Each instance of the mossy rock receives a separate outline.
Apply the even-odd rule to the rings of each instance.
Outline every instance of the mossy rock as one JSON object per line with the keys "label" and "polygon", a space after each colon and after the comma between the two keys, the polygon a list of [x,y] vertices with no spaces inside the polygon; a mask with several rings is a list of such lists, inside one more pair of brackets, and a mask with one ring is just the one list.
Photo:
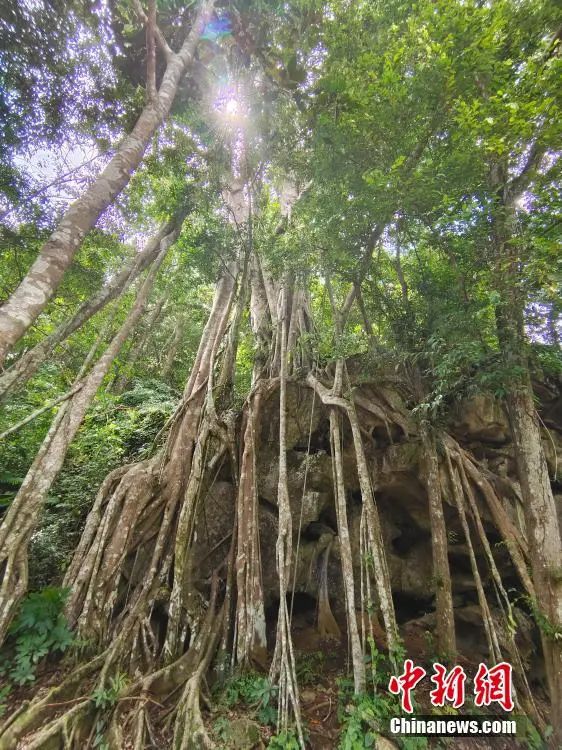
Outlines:
{"label": "mossy rock", "polygon": [[227,747],[233,750],[250,750],[255,747],[260,741],[260,727],[256,722],[245,718],[238,718],[231,721],[226,732],[226,741]]}

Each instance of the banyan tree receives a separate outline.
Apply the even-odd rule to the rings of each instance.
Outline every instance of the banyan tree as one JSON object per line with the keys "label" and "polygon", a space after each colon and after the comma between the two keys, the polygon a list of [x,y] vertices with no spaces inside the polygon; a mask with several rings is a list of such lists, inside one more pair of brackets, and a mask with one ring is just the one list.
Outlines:
{"label": "banyan tree", "polygon": [[[443,2],[406,8],[398,3],[242,3],[168,7],[152,1],[113,8],[115,33],[128,40],[120,75],[144,85],[144,101],[102,168],[42,236],[29,268],[4,284],[0,336],[3,447],[41,423],[36,452],[2,511],[0,530],[0,636],[10,648],[34,580],[28,569],[65,471],[81,471],[72,453],[101,397],[125,411],[128,394],[150,366],[152,379],[174,384],[175,406],[140,452],[131,451],[97,483],[78,515],[78,533],[53,582],[65,591],[62,618],[74,641],[65,654],[41,655],[35,684],[12,692],[0,725],[0,748],[203,748],[218,744],[212,725],[214,687],[236,674],[259,672],[273,689],[276,735],[303,748],[316,742],[303,707],[297,623],[302,605],[321,648],[341,654],[341,672],[349,671],[355,697],[387,689],[379,673],[399,674],[406,657],[472,665],[511,663],[516,707],[553,748],[562,738],[562,547],[557,502],[557,448],[561,441],[558,303],[549,274],[557,235],[555,183],[559,173],[559,34],[548,6]],[[101,284],[61,317],[55,301],[93,232],[111,236],[112,205],[140,246],[101,272]],[[65,380],[18,420],[11,419],[10,405],[45,386],[40,374],[75,346],[80,365],[65,365]],[[544,332],[533,337],[531,321],[544,320]],[[385,732],[376,716],[364,732]],[[25,221],[10,220],[14,237]],[[40,668],[57,663],[55,678]]]}

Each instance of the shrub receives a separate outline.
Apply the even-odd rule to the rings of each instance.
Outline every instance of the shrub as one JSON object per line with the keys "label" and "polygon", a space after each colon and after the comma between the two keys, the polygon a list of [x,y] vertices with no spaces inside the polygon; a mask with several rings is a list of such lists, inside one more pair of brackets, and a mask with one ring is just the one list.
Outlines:
{"label": "shrub", "polygon": [[0,657],[0,669],[14,684],[21,685],[35,680],[38,664],[43,658],[52,653],[66,651],[74,641],[73,635],[69,629],[63,610],[68,594],[68,590],[54,587],[47,587],[40,592],[30,593],[22,603],[20,610],[10,628],[7,640]]}

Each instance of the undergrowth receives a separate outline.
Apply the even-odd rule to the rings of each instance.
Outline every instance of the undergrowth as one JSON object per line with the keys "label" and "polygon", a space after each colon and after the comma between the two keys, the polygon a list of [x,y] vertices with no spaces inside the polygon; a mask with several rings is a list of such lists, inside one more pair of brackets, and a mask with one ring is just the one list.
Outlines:
{"label": "undergrowth", "polygon": [[8,686],[3,688],[4,698],[11,684],[22,685],[35,681],[39,664],[47,656],[54,653],[63,653],[75,642],[73,634],[69,629],[63,611],[69,590],[53,587],[48,587],[39,592],[30,593],[22,603],[18,614],[10,627],[7,639],[0,653],[0,674],[7,678]]}

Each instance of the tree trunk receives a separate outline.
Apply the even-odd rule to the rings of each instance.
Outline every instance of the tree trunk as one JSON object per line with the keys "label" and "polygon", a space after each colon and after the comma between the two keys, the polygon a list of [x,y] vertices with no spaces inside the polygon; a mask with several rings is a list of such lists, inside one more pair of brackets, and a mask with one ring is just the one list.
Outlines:
{"label": "tree trunk", "polygon": [[192,27],[179,52],[170,56],[156,99],[145,106],[131,133],[123,141],[105,168],[80,198],[69,207],[54,232],[45,244],[23,280],[0,310],[0,366],[2,366],[9,350],[26,332],[53,296],[88,231],[94,226],[102,213],[114,200],[128,183],[132,173],[139,165],[149,142],[157,128],[168,114],[175,98],[179,84],[194,55],[198,41],[210,17],[215,0],[203,0]]}
{"label": "tree trunk", "polygon": [[155,303],[153,308],[150,312],[143,330],[139,334],[137,339],[133,344],[128,354],[125,361],[121,367],[122,373],[115,381],[115,385],[112,390],[117,394],[123,393],[129,385],[136,363],[142,354],[155,326],[158,321],[167,298],[167,294],[163,294]]}
{"label": "tree trunk", "polygon": [[[335,499],[337,524],[347,617],[348,633],[352,660],[355,692],[359,694],[365,691],[366,680],[364,660],[357,622],[355,592],[355,585],[352,552],[347,514],[347,502],[345,490],[341,444],[341,438],[340,417],[335,408],[330,408],[330,436],[332,448]],[[332,396],[339,397],[341,393],[343,374],[343,361],[339,359],[336,363],[336,369],[332,391]]]}
{"label": "tree trunk", "polygon": [[162,379],[167,380],[169,377],[176,359],[178,351],[182,342],[185,326],[185,316],[181,313],[175,321],[175,328],[172,340],[168,349],[162,369],[161,373]]}
{"label": "tree trunk", "polygon": [[259,382],[247,401],[247,408],[237,505],[238,545],[236,560],[237,601],[236,608],[236,661],[240,664],[249,665],[253,663],[265,668],[267,658],[267,649],[261,560],[259,540],[259,507],[257,489],[256,462],[256,431],[260,426],[261,406],[265,382]]}
{"label": "tree trunk", "polygon": [[521,270],[520,244],[517,239],[516,201],[526,184],[519,185],[520,192],[509,186],[506,165],[498,164],[491,171],[491,181],[496,190],[501,187],[501,196],[492,218],[492,234],[495,262],[496,287],[500,297],[496,310],[496,320],[498,340],[507,376],[507,407],[523,503],[532,577],[535,591],[534,613],[540,630],[551,702],[551,722],[554,729],[553,744],[562,744],[562,538],[537,416],[527,354],[524,321],[525,300],[521,284]]}
{"label": "tree trunk", "polygon": [[555,730],[555,740],[562,743],[562,543],[556,506],[552,490],[531,388],[527,386],[517,390],[512,389],[508,396],[508,410],[522,495],[523,499],[532,575],[536,594],[535,615],[540,630],[551,701],[551,723]]}
{"label": "tree trunk", "polygon": [[305,747],[300,716],[299,698],[289,610],[287,604],[287,596],[292,560],[292,518],[288,486],[287,451],[287,408],[286,397],[288,354],[287,348],[290,310],[287,284],[284,284],[280,293],[278,317],[281,325],[280,334],[280,361],[279,436],[279,471],[277,499],[279,512],[278,521],[278,534],[276,546],[276,558],[279,581],[279,606],[275,649],[270,670],[270,678],[274,681],[277,677],[279,686],[277,732],[287,732],[291,707],[294,715],[300,748]]}
{"label": "tree trunk", "polygon": [[20,488],[0,526],[0,570],[2,577],[0,585],[0,644],[4,638],[8,627],[17,607],[27,588],[27,548],[45,499],[53,483],[61,469],[69,447],[79,428],[87,411],[118,353],[139,319],[147,303],[159,269],[171,243],[165,242],[144,283],[125,321],[89,374],[84,377],[82,386],[59,410]]}
{"label": "tree trunk", "polygon": [[456,654],[455,628],[452,596],[452,589],[448,555],[448,542],[447,531],[444,517],[439,470],[439,466],[434,437],[430,432],[429,426],[424,419],[421,424],[421,436],[424,458],[424,472],[429,504],[429,513],[431,528],[433,563],[433,573],[436,602],[436,630],[439,655],[452,663]]}
{"label": "tree trunk", "polygon": [[116,276],[89,299],[84,302],[70,319],[64,322],[48,336],[22,355],[13,365],[0,375],[0,400],[11,389],[20,388],[32,377],[41,365],[50,355],[56,346],[68,338],[98,312],[105,308],[107,304],[126,291],[147,267],[154,261],[160,250],[160,243],[167,237],[173,242],[179,234],[183,217],[183,212],[173,219],[162,224],[158,231],[147,243],[142,252],[134,256]]}

